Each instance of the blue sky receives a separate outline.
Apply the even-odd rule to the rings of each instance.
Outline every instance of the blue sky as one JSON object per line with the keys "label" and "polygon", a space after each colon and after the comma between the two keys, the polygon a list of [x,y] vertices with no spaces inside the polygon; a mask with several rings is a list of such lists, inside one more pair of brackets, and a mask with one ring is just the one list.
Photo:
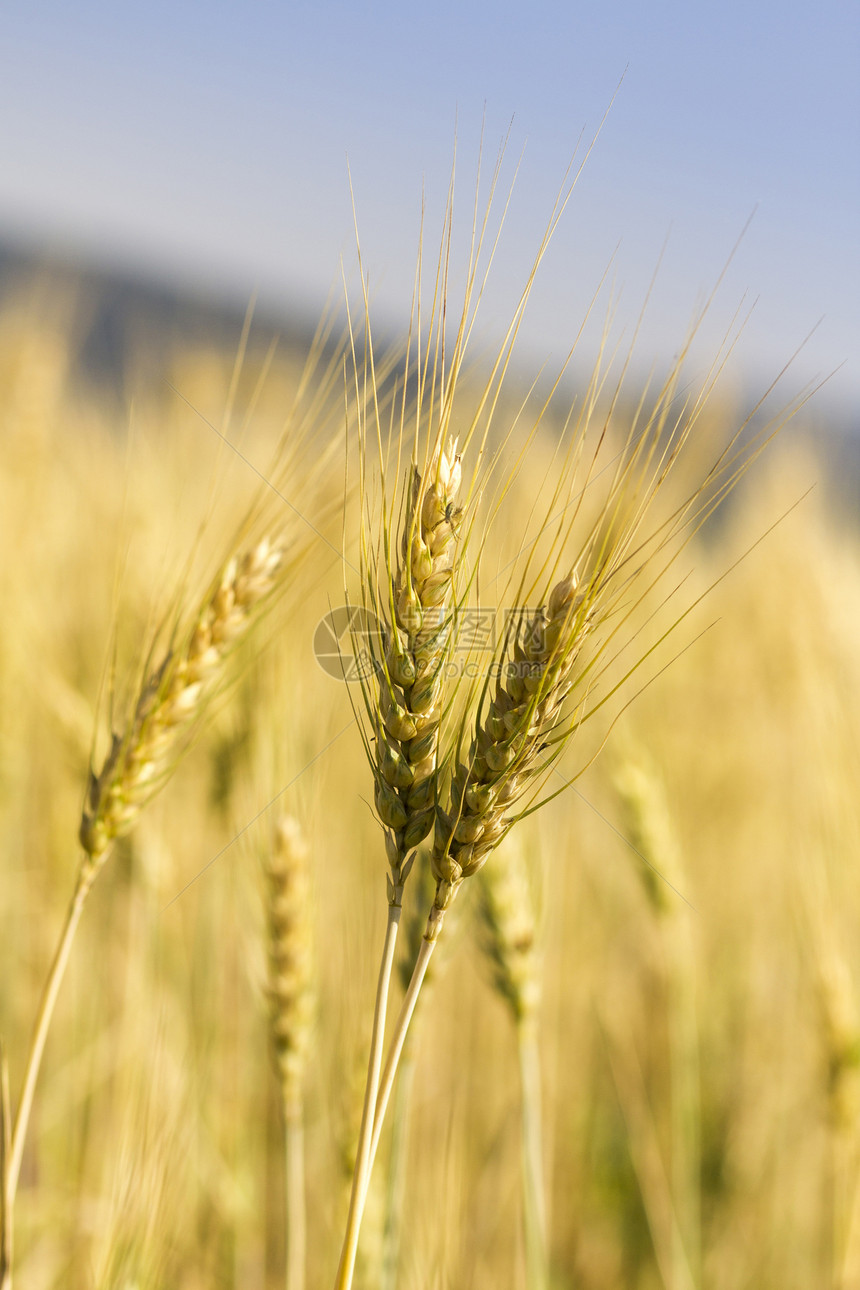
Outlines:
{"label": "blue sky", "polygon": [[713,285],[751,212],[756,213],[722,286],[706,343],[721,333],[742,297],[758,301],[741,343],[740,372],[755,383],[767,381],[823,317],[789,376],[788,390],[843,363],[827,389],[827,402],[849,415],[860,405],[860,8],[854,3],[658,3],[359,5],[337,4],[31,3],[9,0],[0,8],[0,230],[40,234],[108,259],[247,299],[255,288],[282,308],[318,312],[344,258],[350,275],[356,262],[347,163],[352,176],[363,254],[380,320],[394,326],[409,314],[422,187],[426,193],[428,244],[437,236],[457,131],[459,232],[466,238],[482,120],[487,162],[512,123],[505,176],[522,160],[482,322],[491,340],[522,284],[561,179],[581,135],[590,140],[624,73],[623,82],[542,271],[521,339],[526,362],[561,359],[612,255],[617,327],[629,337],[663,245],[667,243],[641,342],[642,363],[664,360],[679,346],[696,304]]}

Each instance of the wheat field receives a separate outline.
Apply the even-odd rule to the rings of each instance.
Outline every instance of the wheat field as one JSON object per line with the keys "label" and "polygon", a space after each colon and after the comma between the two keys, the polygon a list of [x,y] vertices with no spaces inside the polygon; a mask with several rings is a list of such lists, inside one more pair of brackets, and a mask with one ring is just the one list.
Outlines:
{"label": "wheat field", "polygon": [[[387,859],[361,727],[362,687],[339,677],[336,638],[348,656],[356,643],[326,620],[360,570],[359,538],[374,484],[346,465],[360,359],[337,321],[309,357],[256,338],[233,347],[175,347],[165,371],[140,365],[131,402],[83,378],[75,358],[81,320],[75,300],[47,292],[7,299],[0,317],[0,504],[3,629],[0,635],[0,1036],[8,1072],[6,1284],[34,1290],[261,1290],[332,1285],[347,1221],[386,916]],[[395,1290],[791,1288],[860,1286],[860,948],[860,818],[860,546],[856,526],[832,504],[824,470],[805,436],[814,402],[754,461],[726,503],[684,545],[668,589],[642,604],[654,638],[694,606],[550,769],[550,791],[576,780],[502,839],[453,906],[413,1019],[364,1203],[354,1285]],[[570,431],[570,398],[556,390],[524,452],[510,448],[501,518],[485,528],[482,588],[508,563]],[[9,1188],[10,1143],[44,984],[80,874],[88,879]],[[388,1011],[392,1025],[434,897],[427,838],[407,880]],[[717,439],[744,419],[739,395],[716,391],[696,425],[673,497],[685,498]],[[543,395],[513,372],[493,408],[496,427],[535,426]],[[480,365],[461,376],[463,407],[480,401]],[[379,357],[378,390],[397,390],[397,362]],[[247,582],[255,558],[267,573],[252,595]],[[612,414],[620,425],[636,411],[632,394]]]}

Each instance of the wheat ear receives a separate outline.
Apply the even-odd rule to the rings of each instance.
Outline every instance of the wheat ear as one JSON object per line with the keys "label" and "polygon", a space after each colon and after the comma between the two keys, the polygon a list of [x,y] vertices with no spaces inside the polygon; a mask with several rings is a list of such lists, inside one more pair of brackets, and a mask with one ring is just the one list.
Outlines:
{"label": "wheat ear", "polygon": [[578,579],[573,572],[553,586],[546,610],[540,609],[525,620],[512,643],[512,655],[503,678],[499,678],[484,717],[479,719],[468,754],[457,761],[451,784],[451,806],[448,812],[438,811],[431,861],[437,889],[424,938],[433,943],[440,933],[445,913],[462,882],[479,870],[510,827],[510,812],[536,776],[546,769],[551,738],[561,721],[563,703],[572,686],[571,673],[591,623],[588,597],[578,591]]}
{"label": "wheat ear", "polygon": [[79,834],[89,865],[97,869],[112,842],[130,831],[144,806],[154,796],[174,767],[180,741],[198,716],[222,676],[225,658],[248,629],[261,602],[272,591],[284,559],[284,549],[265,538],[254,547],[227,563],[198,613],[185,645],[169,651],[142,687],[130,722],[124,734],[113,736],[111,749],[98,775],[91,769]]}
{"label": "wheat ear", "polygon": [[287,1290],[303,1290],[305,1284],[306,1236],[303,1093],[302,1086],[310,1039],[312,1004],[312,948],[308,862],[309,849],[297,821],[285,816],[276,825],[272,847],[264,862],[267,889],[269,1022],[272,1052],[284,1113],[286,1206]]}
{"label": "wheat ear", "polygon": [[284,557],[284,550],[267,539],[227,563],[194,618],[192,629],[183,645],[169,650],[142,686],[125,732],[112,737],[111,749],[98,776],[91,769],[79,833],[84,855],[59,942],[45,983],[32,1038],[12,1135],[8,1167],[8,1204],[14,1202],[35,1085],[54,1008],[84,904],[113,840],[130,832],[142,809],[168,778],[182,752],[182,741],[218,686],[228,654],[249,629],[264,599],[273,591]]}
{"label": "wheat ear", "polygon": [[440,446],[424,475],[414,465],[401,535],[400,559],[390,589],[380,589],[380,605],[387,590],[392,618],[385,629],[385,658],[378,691],[378,704],[372,716],[376,731],[375,802],[380,819],[386,827],[386,845],[391,873],[389,896],[391,903],[401,903],[406,859],[433,827],[437,789],[436,776],[446,663],[451,641],[455,594],[454,581],[461,468],[456,442],[451,439],[443,450]]}

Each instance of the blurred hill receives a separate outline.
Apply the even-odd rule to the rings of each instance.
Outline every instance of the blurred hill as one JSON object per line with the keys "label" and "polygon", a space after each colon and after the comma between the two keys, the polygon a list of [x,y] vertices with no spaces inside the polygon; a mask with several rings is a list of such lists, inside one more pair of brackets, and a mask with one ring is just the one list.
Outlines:
{"label": "blurred hill", "polygon": [[[73,347],[74,375],[123,397],[144,371],[150,375],[165,371],[170,357],[182,349],[210,347],[235,351],[247,308],[213,289],[209,294],[82,259],[68,251],[28,246],[0,237],[0,305],[6,307],[13,301],[23,308],[61,310],[68,321]],[[254,331],[268,341],[275,332],[285,350],[305,355],[312,342],[318,319],[297,311],[277,314],[262,308],[254,310]]]}
{"label": "blurred hill", "polygon": [[[207,348],[231,354],[237,349],[248,305],[213,288],[211,293],[80,257],[71,248],[31,245],[0,234],[0,307],[61,313],[72,343],[72,375],[75,380],[97,388],[101,396],[113,397],[123,406],[142,382],[163,379],[177,351]],[[839,417],[829,405],[824,391],[783,434],[787,438],[809,441],[819,459],[835,503],[852,515],[860,515],[860,411]],[[280,351],[301,360],[309,352],[319,320],[308,309],[305,301],[293,308],[286,301],[282,310],[273,310],[270,304],[254,308],[251,348],[264,349],[276,335]]]}

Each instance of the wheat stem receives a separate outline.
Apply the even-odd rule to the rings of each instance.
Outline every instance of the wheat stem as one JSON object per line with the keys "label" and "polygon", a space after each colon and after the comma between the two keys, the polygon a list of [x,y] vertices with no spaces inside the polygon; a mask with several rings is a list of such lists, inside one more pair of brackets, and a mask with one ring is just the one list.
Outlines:
{"label": "wheat stem", "polygon": [[390,1160],[388,1169],[383,1259],[380,1281],[381,1290],[396,1290],[401,1242],[406,1161],[409,1135],[409,1106],[415,1070],[415,1062],[412,1039],[413,1029],[404,1052],[393,1113]]}
{"label": "wheat stem", "polygon": [[8,1162],[7,1185],[7,1206],[10,1213],[15,1199],[25,1140],[38,1075],[49,1028],[80,917],[95,875],[95,870],[86,863],[81,869],[72,899],[68,908],[66,919],[44,987],[28,1055],[21,1095],[15,1119]]}
{"label": "wheat stem", "polygon": [[285,1158],[286,1233],[286,1290],[304,1290],[306,1279],[306,1218],[303,1108],[300,1104],[292,1108],[285,1107],[284,1152]]}
{"label": "wheat stem", "polygon": [[437,940],[423,939],[409,985],[405,995],[389,1046],[389,1053],[379,1085],[373,1127],[373,1135],[370,1156],[370,1168],[377,1151],[383,1123],[408,1030],[435,945]]}
{"label": "wheat stem", "polygon": [[[368,1193],[372,1169],[378,1148],[381,1130],[410,1023],[436,941],[423,939],[409,985],[406,992],[390,1043],[388,1056],[381,1079],[379,1073],[381,1062],[381,1041],[384,1025],[378,1030],[375,1015],[371,1057],[359,1142],[359,1154],[354,1175],[346,1237],[335,1290],[350,1290],[359,1232]],[[394,943],[392,938],[386,988],[390,982]],[[346,1262],[348,1243],[351,1249],[351,1260],[347,1268]],[[389,932],[391,927],[392,905],[389,915]],[[383,972],[387,961],[383,955]],[[377,1016],[379,1011],[379,994],[377,1000]],[[376,1109],[370,1114],[371,1105]],[[371,1104],[371,1082],[373,1099]],[[383,975],[381,971],[380,988]]]}
{"label": "wheat stem", "polygon": [[402,909],[402,905],[390,903],[376,997],[367,1078],[345,1236],[334,1290],[350,1290],[353,1278],[361,1223],[375,1150],[372,1140],[382,1059],[388,997],[393,966],[398,928]]}

